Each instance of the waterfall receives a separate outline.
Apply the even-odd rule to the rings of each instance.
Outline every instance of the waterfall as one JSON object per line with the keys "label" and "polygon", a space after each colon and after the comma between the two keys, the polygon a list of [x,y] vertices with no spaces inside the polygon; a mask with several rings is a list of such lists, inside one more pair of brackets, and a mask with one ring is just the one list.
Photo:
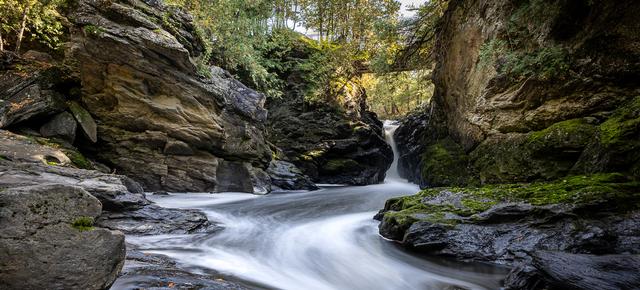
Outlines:
{"label": "waterfall", "polygon": [[396,144],[394,138],[394,134],[399,125],[398,121],[389,120],[385,120],[384,123],[385,138],[387,143],[392,147],[393,155],[393,161],[390,167],[386,173],[386,181],[402,181],[403,179],[399,176],[398,171],[398,163],[399,155]]}

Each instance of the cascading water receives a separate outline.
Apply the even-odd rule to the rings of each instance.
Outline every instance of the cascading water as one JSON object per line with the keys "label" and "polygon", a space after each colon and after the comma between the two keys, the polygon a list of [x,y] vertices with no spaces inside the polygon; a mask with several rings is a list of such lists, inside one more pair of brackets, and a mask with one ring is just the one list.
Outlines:
{"label": "cascading water", "polygon": [[[407,253],[393,242],[383,239],[378,233],[378,222],[371,219],[389,197],[416,193],[420,189],[415,185],[402,181],[397,175],[397,155],[388,174],[388,181],[383,184],[356,187],[352,186],[325,187],[319,191],[274,193],[266,196],[257,196],[237,193],[209,194],[173,194],[169,196],[150,196],[153,200],[162,206],[181,208],[197,208],[206,213],[210,220],[224,224],[224,230],[210,234],[170,235],[139,237],[127,237],[127,241],[137,246],[143,251],[168,255],[190,270],[202,272],[214,271],[254,288],[303,290],[326,289],[494,289],[500,288],[500,281],[505,275],[504,269],[474,264],[459,263],[446,259],[420,257]],[[117,280],[112,289],[134,289],[143,276]],[[392,133],[398,125],[388,121],[385,125],[387,137],[396,152]]]}
{"label": "cascading water", "polygon": [[393,161],[389,169],[386,173],[386,181],[400,181],[401,179],[398,172],[398,164],[399,154],[397,149],[397,145],[394,139],[394,135],[396,130],[399,126],[399,122],[390,120],[385,120],[384,123],[385,138],[387,142],[392,148],[394,156]]}

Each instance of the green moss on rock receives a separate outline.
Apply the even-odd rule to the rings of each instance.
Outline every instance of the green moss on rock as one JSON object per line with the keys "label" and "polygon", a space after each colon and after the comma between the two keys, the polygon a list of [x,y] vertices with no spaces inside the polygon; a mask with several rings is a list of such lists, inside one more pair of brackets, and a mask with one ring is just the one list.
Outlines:
{"label": "green moss on rock", "polygon": [[578,118],[559,122],[552,125],[544,130],[533,132],[528,135],[528,145],[531,149],[538,150],[552,150],[560,148],[574,148],[578,149],[583,148],[591,141],[596,129],[594,125],[588,123],[586,119],[582,118]]}
{"label": "green moss on rock", "polygon": [[90,169],[88,170],[95,169],[93,165],[84,155],[77,151],[73,150],[63,150],[65,154],[71,161],[76,167],[83,169]]}
{"label": "green moss on rock", "polygon": [[619,110],[610,118],[600,125],[599,129],[600,137],[600,142],[604,145],[614,145],[629,141],[637,141],[638,134],[640,133],[640,96],[634,99],[628,104]]}
{"label": "green moss on rock", "polygon": [[608,204],[613,209],[622,211],[640,208],[640,182],[632,180],[619,173],[605,173],[590,175],[572,176],[550,182],[524,183],[505,184],[463,188],[455,187],[429,188],[421,191],[415,195],[392,198],[388,200],[385,206],[385,222],[391,222],[398,227],[407,229],[414,222],[423,220],[448,225],[456,224],[462,221],[461,217],[468,217],[486,211],[498,203],[513,202],[520,202],[538,206],[554,204],[568,204],[578,206],[592,204]]}
{"label": "green moss on rock", "polygon": [[89,231],[94,229],[94,219],[91,217],[80,217],[76,219],[72,222],[72,227],[82,232],[83,231]]}
{"label": "green moss on rock", "polygon": [[426,148],[421,157],[422,171],[423,177],[427,184],[431,186],[456,185],[465,185],[473,183],[473,175],[469,167],[469,160],[467,155],[464,151],[461,146],[449,138],[438,140],[438,141]]}

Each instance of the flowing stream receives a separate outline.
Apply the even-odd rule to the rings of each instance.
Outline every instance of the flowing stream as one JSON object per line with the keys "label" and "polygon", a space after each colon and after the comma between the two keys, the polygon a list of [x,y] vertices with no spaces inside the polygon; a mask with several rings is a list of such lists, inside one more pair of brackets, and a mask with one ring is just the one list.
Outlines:
{"label": "flowing stream", "polygon": [[[224,230],[211,234],[172,235],[141,237],[127,237],[128,242],[137,245],[145,252],[164,254],[177,260],[182,266],[194,272],[215,273],[257,289],[289,289],[293,290],[338,289],[500,289],[500,281],[506,274],[504,269],[481,264],[463,263],[441,258],[423,257],[400,248],[396,243],[384,239],[378,233],[378,222],[371,219],[389,197],[416,193],[420,188],[400,179],[396,170],[398,160],[394,160],[386,182],[382,184],[358,187],[346,186],[324,186],[321,190],[310,192],[286,192],[260,196],[236,193],[210,194],[176,194],[150,198],[162,206],[178,208],[196,208],[205,212],[211,220],[223,224]],[[392,133],[398,126],[390,122],[385,122],[386,137],[395,150]],[[127,288],[127,281],[121,281],[113,288]]]}

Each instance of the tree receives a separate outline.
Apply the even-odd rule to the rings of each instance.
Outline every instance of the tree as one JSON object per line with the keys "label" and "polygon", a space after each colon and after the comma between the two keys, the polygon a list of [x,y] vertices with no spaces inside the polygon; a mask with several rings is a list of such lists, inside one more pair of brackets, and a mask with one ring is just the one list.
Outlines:
{"label": "tree", "polygon": [[66,6],[66,2],[62,0],[0,0],[0,50],[4,50],[9,41],[13,41],[13,47],[16,53],[19,53],[25,37],[29,36],[31,40],[40,42],[55,50],[60,42],[60,37],[63,33],[62,17],[58,10]]}

